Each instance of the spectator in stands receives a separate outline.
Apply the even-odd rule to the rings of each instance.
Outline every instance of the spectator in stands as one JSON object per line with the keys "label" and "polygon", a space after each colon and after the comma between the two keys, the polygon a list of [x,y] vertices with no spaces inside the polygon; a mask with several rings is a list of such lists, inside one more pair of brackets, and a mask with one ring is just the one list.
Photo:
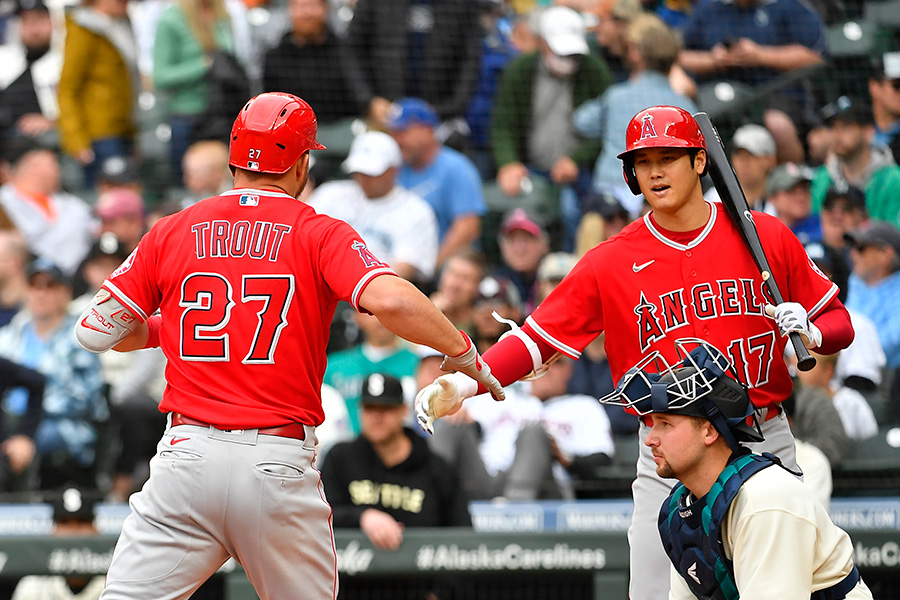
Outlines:
{"label": "spectator in stands", "polygon": [[115,189],[99,195],[94,211],[101,221],[99,234],[112,233],[128,254],[136,248],[145,231],[146,219],[144,204],[140,195],[126,189]]}
{"label": "spectator in stands", "polygon": [[363,380],[369,375],[376,373],[389,374],[402,380],[411,404],[415,391],[414,375],[420,358],[405,345],[403,341],[381,324],[376,317],[361,313],[356,313],[356,323],[364,335],[364,341],[359,345],[329,354],[323,383],[333,386],[344,399],[349,414],[353,435],[360,433],[360,401]]}
{"label": "spectator in stands", "polygon": [[[736,81],[754,87],[770,82],[782,73],[795,69],[812,66],[823,62],[826,49],[825,27],[819,15],[803,0],[735,0],[731,2],[720,0],[703,0],[695,8],[683,33],[684,47],[680,59],[680,65],[701,82],[711,82],[724,79]],[[765,99],[763,122],[776,141],[780,161],[804,162],[803,140],[813,121],[809,116],[812,99],[801,86],[792,86]]]}
{"label": "spectator in stands", "polygon": [[[764,210],[767,202],[767,178],[777,164],[777,152],[775,140],[766,128],[758,124],[746,124],[737,129],[732,139],[730,159],[739,183],[750,207],[756,210]],[[705,195],[707,199],[713,200],[719,198],[718,193],[715,187],[711,187]]]}
{"label": "spectator in stands", "polygon": [[884,350],[889,368],[896,369],[900,364],[900,306],[900,248],[900,231],[892,224],[876,221],[871,221],[846,236],[851,245],[852,272],[849,279],[846,307],[855,310],[868,317],[876,326],[879,339]]}
{"label": "spectator in stands", "polygon": [[541,488],[559,488],[565,498],[574,498],[579,484],[593,479],[596,467],[610,464],[615,452],[610,423],[607,413],[594,396],[566,393],[572,375],[575,361],[568,357],[562,356],[547,367],[546,372],[532,382],[532,394],[543,402],[540,424],[525,426],[539,429],[532,434],[533,443],[519,445],[520,451],[528,453],[520,459],[517,455],[516,463],[528,464],[532,468],[519,470],[511,474],[510,486],[518,491],[514,496],[535,499],[541,496]]}
{"label": "spectator in stands", "polygon": [[774,168],[768,177],[767,184],[768,201],[765,206],[765,211],[775,216],[785,223],[803,243],[821,240],[821,229],[820,218],[812,212],[812,203],[810,189],[813,177],[812,172],[807,166],[793,163],[784,163]]}
{"label": "spectator in stands", "polygon": [[832,466],[837,466],[850,449],[850,442],[839,414],[830,394],[819,388],[797,384],[792,392],[796,402],[791,428],[797,437],[815,446],[825,454]]}
{"label": "spectator in stands", "polygon": [[185,208],[194,204],[203,199],[215,196],[231,188],[233,183],[231,174],[229,169],[228,146],[220,140],[205,140],[193,143],[187,149],[182,159],[183,179],[183,184],[187,192],[187,196],[181,199],[180,207]]}
{"label": "spectator in stands", "polygon": [[284,36],[278,45],[266,52],[263,82],[264,91],[282,91],[302,97],[313,106],[319,123],[330,123],[362,114],[366,108],[354,93],[349,73],[346,42],[338,37],[328,24],[329,0],[290,0],[288,4],[291,28]]}
{"label": "spectator in stands", "polygon": [[362,387],[362,433],[355,441],[339,443],[330,450],[322,465],[322,480],[328,500],[332,507],[334,527],[360,528],[377,548],[384,550],[396,550],[402,542],[405,527],[470,527],[471,523],[466,497],[457,481],[456,474],[446,462],[430,450],[425,439],[404,425],[409,411],[400,381],[388,374],[376,373],[366,378]]}
{"label": "spectator in stands", "polygon": [[436,136],[435,131],[439,124],[438,115],[428,103],[416,98],[403,98],[392,104],[387,117],[387,128],[394,137],[400,147],[404,162],[397,180],[400,185],[425,199],[433,208],[438,224],[439,246],[437,261],[438,267],[451,254],[475,241],[480,233],[480,218],[486,211],[481,181],[477,170],[471,161],[460,153],[443,145]]}
{"label": "spectator in stands", "polygon": [[[0,482],[0,492],[22,491],[17,489],[16,481],[32,463],[36,452],[34,438],[43,410],[43,397],[46,381],[42,374],[17,363],[0,357],[0,397],[13,390],[13,394],[20,393],[24,395],[24,412],[12,423],[8,422],[7,416],[0,411]],[[10,399],[6,400],[14,404],[19,400]]]}
{"label": "spectator in stands", "polygon": [[869,218],[864,193],[858,188],[852,185],[842,189],[832,187],[828,189],[821,207],[820,216],[822,236],[822,241],[831,247],[841,251],[848,262],[850,247],[845,238],[846,234],[861,227]]}
{"label": "spectator in stands", "polygon": [[[502,402],[497,402],[485,394],[468,399],[459,411],[449,417],[444,417],[435,424],[435,434],[430,440],[432,449],[449,463],[459,475],[461,487],[472,500],[488,500],[500,497],[510,499],[536,499],[529,489],[514,489],[513,480],[527,480],[527,475],[519,478],[518,474],[530,472],[530,457],[526,451],[518,452],[535,444],[536,434],[546,435],[541,429],[525,427],[539,422],[542,411],[542,402],[530,394],[530,386],[526,383],[517,383],[505,388],[507,398]],[[561,499],[562,492],[557,485],[540,491],[540,498]]]}
{"label": "spectator in stands", "polygon": [[470,336],[474,335],[473,312],[473,303],[478,294],[478,286],[486,273],[487,266],[485,258],[481,253],[470,248],[465,248],[447,257],[445,261],[437,281],[437,289],[431,294],[430,299],[448,318],[458,328],[467,332]]}
{"label": "spectator in stands", "polygon": [[0,230],[0,327],[4,326],[12,319],[13,315],[21,309],[24,303],[28,286],[26,274],[26,267],[29,261],[29,253],[23,236],[15,229]]}
{"label": "spectator in stands", "polygon": [[137,163],[133,158],[120,156],[112,156],[101,163],[96,177],[95,186],[98,195],[116,189],[125,189],[139,195],[143,194],[143,185]]}
{"label": "spectator in stands", "polygon": [[[484,351],[499,340],[501,336],[509,330],[514,322],[517,326],[522,322],[523,316],[521,298],[515,286],[506,279],[492,276],[487,276],[479,283],[477,295],[473,303],[473,326],[474,332],[472,339],[479,351]],[[494,317],[495,313],[501,318]]]}
{"label": "spectator in stands", "polygon": [[597,24],[594,30],[594,34],[598,43],[601,55],[607,64],[615,82],[625,82],[629,77],[632,71],[632,66],[627,63],[627,44],[625,32],[632,19],[644,13],[644,9],[640,0],[600,0],[593,11],[597,19]]}
{"label": "spectator in stands", "polygon": [[794,434],[795,450],[797,454],[797,463],[803,474],[803,481],[826,510],[829,510],[833,487],[832,468],[827,456],[817,447],[799,438],[793,428],[793,419],[796,411],[795,407],[796,403],[792,395],[782,402],[782,407]]}
{"label": "spectator in stands", "polygon": [[580,172],[587,178],[601,148],[601,142],[581,139],[571,120],[572,111],[581,104],[601,94],[613,82],[608,69],[602,59],[589,53],[584,20],[576,11],[563,7],[551,7],[541,12],[538,29],[540,50],[520,56],[509,64],[503,73],[495,102],[491,128],[492,148],[497,169],[497,182],[502,191],[509,196],[520,195],[523,180],[532,172],[546,176],[556,185],[567,186],[578,184]]}
{"label": "spectator in stands", "polygon": [[541,259],[536,275],[537,292],[536,301],[536,305],[543,301],[549,294],[573,268],[577,261],[577,257],[572,254],[563,252],[554,252],[548,254]]}
{"label": "spectator in stands", "polygon": [[[72,333],[76,317],[67,313],[67,307],[72,298],[71,280],[62,270],[45,259],[38,259],[28,266],[29,284],[25,309],[14,317],[10,324],[0,330],[0,355],[41,372],[47,378],[42,417],[35,436],[37,451],[40,456],[40,484],[42,489],[50,489],[68,481],[90,486],[96,486],[92,472],[95,456],[96,424],[109,419],[108,405],[102,395],[102,379],[98,357],[82,349],[76,342]],[[21,414],[21,407],[16,412]]]}
{"label": "spectator in stands", "polygon": [[404,0],[357,0],[347,35],[352,80],[358,84],[357,99],[367,110],[376,123],[388,123],[390,103],[405,97],[422,98],[433,106],[436,114],[443,121],[460,118],[464,115],[478,78],[480,46],[479,8],[476,2],[452,0],[433,0],[427,3]]}
{"label": "spectator in stands", "polygon": [[509,281],[515,286],[522,301],[524,314],[530,314],[537,305],[537,289],[536,280],[538,268],[541,261],[549,252],[549,237],[540,219],[521,208],[516,208],[506,214],[501,223],[499,238],[499,243],[503,264],[493,272],[495,276]]}
{"label": "spectator in stands", "polygon": [[62,57],[57,44],[54,44],[54,28],[49,9],[42,0],[18,0],[16,8],[19,43],[9,43],[0,47],[0,64],[4,65],[0,79],[0,130],[10,137],[21,135],[32,137],[43,136],[54,132],[59,111],[56,94],[62,65]]}
{"label": "spectator in stands", "polygon": [[469,130],[469,140],[472,150],[471,155],[483,179],[487,180],[495,178],[496,172],[490,148],[490,123],[494,100],[502,73],[508,63],[521,53],[514,40],[516,26],[522,27],[519,19],[512,15],[503,0],[478,0],[481,7],[482,45],[478,82],[468,104],[465,117]]}
{"label": "spectator in stands", "polygon": [[575,252],[576,256],[582,256],[593,247],[618,233],[636,217],[611,193],[592,190],[582,198],[583,215],[576,234]]}
{"label": "spectator in stands", "polygon": [[[157,26],[153,62],[153,84],[162,93],[171,128],[170,159],[173,181],[182,182],[182,157],[193,141],[210,139],[227,140],[233,118],[241,109],[252,91],[247,71],[252,59],[249,45],[239,43],[239,34],[223,0],[179,0],[168,7],[162,15]],[[222,97],[214,82],[224,76],[235,77],[235,85],[242,78],[243,93]]]}
{"label": "spectator in stands", "polygon": [[[16,587],[11,600],[98,600],[105,585],[105,575],[56,575],[42,576],[30,575],[22,578]],[[98,535],[98,530],[95,524],[95,508],[97,501],[94,494],[84,492],[76,488],[68,488],[54,495],[52,502],[53,536],[60,537]]]}
{"label": "spectator in stands", "polygon": [[72,275],[90,248],[93,227],[90,209],[84,201],[61,190],[60,183],[60,167],[58,157],[54,151],[23,139],[11,145],[11,180],[0,188],[0,204],[15,226],[23,235],[32,254],[46,258],[58,266],[68,275]]}
{"label": "spectator in stands", "polygon": [[[832,388],[847,387],[870,395],[882,384],[882,372],[886,364],[886,357],[879,340],[877,328],[870,319],[853,308],[848,308],[855,335],[850,345],[840,352],[832,381]],[[846,304],[850,268],[841,252],[823,243],[805,244],[806,252],[818,268],[838,286],[838,299]]]}
{"label": "spectator in stands", "polygon": [[328,182],[316,189],[308,201],[316,211],[347,222],[360,234],[371,252],[389,264],[399,276],[415,282],[429,282],[434,274],[438,250],[437,222],[431,206],[419,196],[395,184],[403,159],[397,142],[388,134],[376,131],[362,133],[353,141],[349,155],[341,166],[353,179]]}
{"label": "spectator in stands", "polygon": [[[157,442],[166,425],[166,416],[157,409],[165,387],[164,369],[167,362],[160,348],[149,348],[127,353],[109,352],[98,355],[104,382],[108,387],[108,396],[113,420],[116,426],[117,439],[109,441],[117,449],[112,476],[112,483],[108,498],[111,502],[126,502],[131,494],[139,489],[149,474],[149,462],[156,452]],[[68,311],[74,315],[80,315],[108,276],[128,257],[129,251],[112,232],[104,232],[96,242],[79,270],[88,290],[70,303]]]}
{"label": "spectator in stands", "polygon": [[629,190],[622,177],[621,162],[616,156],[625,151],[626,127],[632,117],[645,108],[656,105],[674,105],[694,113],[698,109],[691,100],[673,90],[668,79],[669,72],[677,60],[681,45],[677,35],[656,16],[651,14],[642,14],[632,19],[625,32],[625,58],[631,69],[631,77],[626,81],[611,86],[600,96],[579,106],[573,116],[576,133],[588,138],[602,139],[602,150],[593,169],[593,186],[595,190],[610,193],[635,215],[639,212],[640,199]]}
{"label": "spectator in stands", "polygon": [[59,111],[59,130],[63,149],[85,167],[85,187],[92,187],[97,168],[109,156],[132,156],[135,124],[133,111],[140,88],[134,37],[127,15],[127,0],[82,0],[82,4],[67,12],[64,56],[58,91]]}
{"label": "spectator in stands", "polygon": [[877,65],[868,82],[868,87],[872,103],[875,136],[874,134],[874,144],[889,147],[896,160],[900,153],[900,116],[900,52],[895,51],[883,54],[877,61]]}
{"label": "spectator in stands", "polygon": [[843,96],[823,110],[823,118],[831,130],[832,140],[832,152],[824,165],[816,169],[812,186],[813,211],[819,212],[828,189],[832,187],[844,189],[851,184],[865,191],[867,209],[870,217],[896,224],[900,223],[900,197],[895,192],[900,186],[900,171],[889,149],[872,145],[873,125],[871,107],[859,100]]}
{"label": "spectator in stands", "polygon": [[813,354],[817,360],[816,365],[808,371],[798,371],[798,376],[804,387],[817,389],[825,396],[831,399],[840,418],[847,437],[851,440],[863,440],[874,436],[878,430],[878,425],[871,406],[862,394],[858,391],[844,386],[838,387],[834,384],[836,368],[840,353],[829,355],[821,355]]}

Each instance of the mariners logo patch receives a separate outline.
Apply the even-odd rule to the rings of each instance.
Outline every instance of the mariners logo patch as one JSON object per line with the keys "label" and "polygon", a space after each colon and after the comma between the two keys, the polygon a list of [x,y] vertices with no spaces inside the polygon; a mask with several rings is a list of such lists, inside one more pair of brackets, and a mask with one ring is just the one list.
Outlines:
{"label": "mariners logo patch", "polygon": [[259,196],[246,194],[240,196],[239,201],[239,206],[258,206],[259,202]]}
{"label": "mariners logo patch", "polygon": [[650,138],[654,138],[658,137],[655,127],[653,123],[653,115],[647,113],[642,119],[642,127],[640,141]]}

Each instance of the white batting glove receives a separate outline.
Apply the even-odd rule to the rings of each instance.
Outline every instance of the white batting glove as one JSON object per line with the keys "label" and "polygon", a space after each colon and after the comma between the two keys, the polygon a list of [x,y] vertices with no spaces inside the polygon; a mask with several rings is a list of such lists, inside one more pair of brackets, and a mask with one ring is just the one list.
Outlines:
{"label": "white batting glove", "polygon": [[797,302],[784,302],[776,306],[769,304],[765,306],[766,314],[774,318],[781,331],[782,336],[786,336],[791,332],[797,332],[802,336],[805,346],[810,349],[818,348],[822,342],[822,332],[809,319],[806,309]]}
{"label": "white batting glove", "polygon": [[415,401],[415,410],[416,418],[423,430],[434,434],[433,424],[435,420],[444,416],[455,414],[461,407],[464,400],[477,392],[477,382],[460,373],[453,374],[440,376],[435,381],[418,392]]}
{"label": "white batting glove", "polygon": [[456,356],[445,356],[440,368],[446,373],[461,372],[478,382],[484,385],[487,390],[496,400],[501,401],[505,399],[505,393],[499,381],[491,374],[491,370],[488,364],[484,362],[470,338],[464,332],[460,332],[467,343],[467,349],[462,353]]}

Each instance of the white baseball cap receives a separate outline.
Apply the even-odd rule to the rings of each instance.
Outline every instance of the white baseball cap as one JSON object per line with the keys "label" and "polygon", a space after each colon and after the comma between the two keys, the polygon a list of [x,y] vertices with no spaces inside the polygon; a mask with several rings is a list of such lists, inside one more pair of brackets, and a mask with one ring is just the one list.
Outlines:
{"label": "white baseball cap", "polygon": [[756,124],[748,124],[742,126],[736,130],[733,139],[733,146],[735,150],[739,149],[743,149],[758,157],[767,156],[775,156],[777,152],[775,139],[764,126]]}
{"label": "white baseball cap", "polygon": [[342,164],[343,170],[349,174],[358,173],[370,176],[379,176],[385,173],[389,168],[402,166],[402,156],[399,146],[392,136],[378,131],[368,131],[356,137],[352,143],[348,156]]}
{"label": "white baseball cap", "polygon": [[590,52],[586,39],[586,23],[581,14],[570,8],[559,6],[554,6],[543,11],[539,23],[539,35],[546,41],[552,52],[558,56],[586,55]]}

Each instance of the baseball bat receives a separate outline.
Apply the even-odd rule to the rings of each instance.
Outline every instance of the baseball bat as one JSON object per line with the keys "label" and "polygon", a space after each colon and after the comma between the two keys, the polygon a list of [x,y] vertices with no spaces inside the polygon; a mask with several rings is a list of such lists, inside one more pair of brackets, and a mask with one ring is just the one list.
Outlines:
{"label": "baseball bat", "polygon": [[[772,274],[745,196],[740,186],[721,139],[706,112],[697,112],[694,117],[706,139],[708,166],[708,172],[728,214],[737,227],[760,273],[769,293],[776,305],[784,302],[783,297]],[[811,355],[796,331],[789,334],[798,361],[797,366],[802,371],[808,371],[816,365],[816,359]]]}

